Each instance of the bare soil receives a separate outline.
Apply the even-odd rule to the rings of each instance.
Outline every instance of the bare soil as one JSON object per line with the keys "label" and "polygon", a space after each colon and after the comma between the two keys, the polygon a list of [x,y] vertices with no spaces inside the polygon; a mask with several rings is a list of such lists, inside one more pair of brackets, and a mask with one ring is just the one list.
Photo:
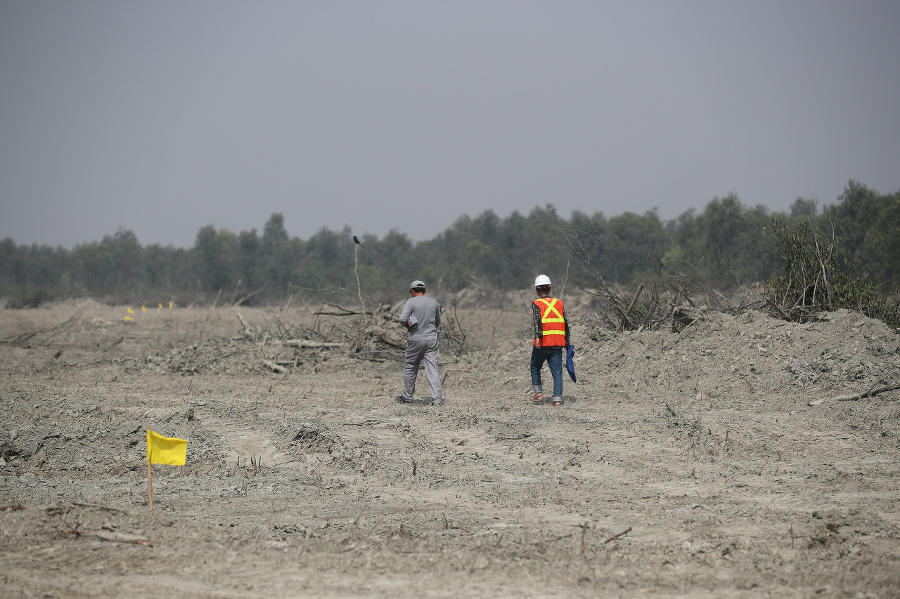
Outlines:
{"label": "bare soil", "polygon": [[[396,404],[401,382],[399,348],[305,348],[276,342],[287,325],[328,326],[306,306],[283,309],[187,308],[137,310],[132,323],[124,321],[125,309],[82,300],[29,310],[0,310],[0,593],[2,597],[598,597],[898,597],[900,587],[900,391],[887,391],[852,401],[834,398],[900,383],[900,335],[880,322],[843,310],[806,325],[779,321],[761,313],[702,313],[683,329],[613,333],[598,326],[587,303],[570,306],[579,382],[566,381],[564,406],[530,405],[528,314],[520,305],[459,312],[472,350],[442,357],[446,404],[432,409],[424,375],[419,380],[420,403]],[[161,434],[189,440],[186,466],[153,466],[154,511],[148,507],[145,431],[148,426]],[[255,329],[247,334],[237,312]]]}

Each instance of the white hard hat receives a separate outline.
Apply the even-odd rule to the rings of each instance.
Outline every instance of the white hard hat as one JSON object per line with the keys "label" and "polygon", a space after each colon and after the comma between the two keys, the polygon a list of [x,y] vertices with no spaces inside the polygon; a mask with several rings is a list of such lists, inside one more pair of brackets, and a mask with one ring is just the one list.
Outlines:
{"label": "white hard hat", "polygon": [[534,283],[535,287],[550,286],[551,282],[548,276],[541,274],[536,278]]}

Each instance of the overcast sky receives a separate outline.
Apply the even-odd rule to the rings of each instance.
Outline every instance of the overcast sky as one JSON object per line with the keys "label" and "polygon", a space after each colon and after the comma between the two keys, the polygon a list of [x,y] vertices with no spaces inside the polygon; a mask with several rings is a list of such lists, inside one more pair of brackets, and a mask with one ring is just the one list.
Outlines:
{"label": "overcast sky", "polygon": [[654,209],[666,220],[733,192],[747,205],[785,211],[798,196],[833,203],[851,178],[885,194],[900,190],[900,8],[899,1],[760,0],[558,1],[242,1],[56,1],[0,0],[0,239],[68,247],[100,240],[122,228],[133,231],[141,244],[191,246],[201,226],[260,232],[272,213],[282,212],[289,235],[307,238],[323,227],[381,236],[395,228],[420,241],[445,230],[460,216],[492,210],[502,217],[552,203],[564,218],[574,210],[611,216]]}

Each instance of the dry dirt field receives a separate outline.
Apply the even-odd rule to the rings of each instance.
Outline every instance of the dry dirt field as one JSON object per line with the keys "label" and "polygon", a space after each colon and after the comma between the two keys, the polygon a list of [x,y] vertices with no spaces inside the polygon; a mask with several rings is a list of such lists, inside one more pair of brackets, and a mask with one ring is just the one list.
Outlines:
{"label": "dry dirt field", "polygon": [[[705,313],[681,331],[609,332],[598,326],[588,304],[569,307],[579,379],[566,382],[564,406],[528,405],[528,314],[520,302],[493,309],[459,311],[473,349],[441,357],[447,403],[439,408],[395,403],[401,383],[400,350],[367,346],[360,352],[285,344],[285,338],[314,330],[341,337],[327,319],[314,320],[312,307],[148,309],[125,323],[126,307],[79,301],[26,310],[0,310],[0,597],[727,597],[900,597],[900,390],[886,391],[851,401],[836,397],[900,384],[900,335],[882,323],[843,310],[807,324],[786,323],[761,313]],[[189,441],[186,466],[153,466],[154,511],[148,509],[145,433],[146,428]],[[429,396],[423,374],[418,395]]]}

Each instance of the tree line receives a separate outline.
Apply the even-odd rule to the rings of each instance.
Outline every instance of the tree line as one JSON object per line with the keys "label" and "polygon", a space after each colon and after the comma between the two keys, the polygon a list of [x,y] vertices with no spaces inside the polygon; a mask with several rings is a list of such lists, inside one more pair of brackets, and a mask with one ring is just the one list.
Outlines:
{"label": "tree line", "polygon": [[359,290],[374,301],[392,302],[404,297],[410,280],[423,278],[433,291],[447,294],[474,287],[495,290],[528,289],[535,275],[542,272],[573,287],[591,288],[599,272],[606,282],[630,288],[652,277],[691,277],[722,290],[769,279],[782,273],[782,254],[768,231],[774,222],[784,227],[803,220],[837,236],[849,269],[867,278],[883,293],[900,291],[900,191],[884,195],[852,179],[834,203],[819,207],[816,200],[798,198],[787,213],[771,212],[764,206],[747,207],[733,194],[711,200],[702,211],[690,210],[666,222],[653,209],[641,215],[628,212],[614,216],[576,212],[567,219],[560,217],[552,205],[534,208],[527,215],[515,212],[503,219],[489,209],[474,217],[464,216],[430,240],[415,242],[396,229],[383,236],[361,235],[358,247],[349,228],[338,231],[324,228],[306,240],[287,235],[283,214],[273,213],[260,234],[254,229],[237,233],[209,225],[199,230],[192,248],[140,244],[134,233],[123,229],[96,242],[80,244],[71,250],[41,245],[17,245],[9,238],[0,241],[0,295],[9,307],[32,306],[48,300],[89,296],[109,302],[203,302],[261,304],[299,295],[319,301],[349,301]]}

